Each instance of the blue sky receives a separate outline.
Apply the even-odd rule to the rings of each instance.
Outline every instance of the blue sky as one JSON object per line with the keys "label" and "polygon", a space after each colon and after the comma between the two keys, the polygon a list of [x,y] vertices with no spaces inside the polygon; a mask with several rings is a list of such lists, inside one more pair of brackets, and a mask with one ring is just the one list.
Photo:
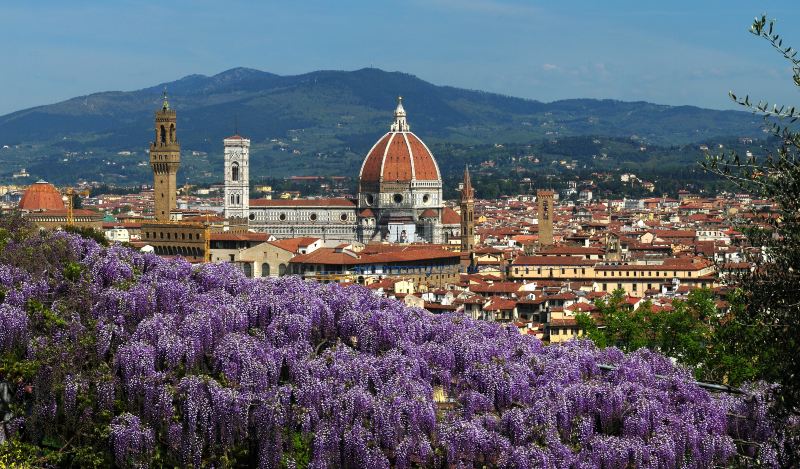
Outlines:
{"label": "blue sky", "polygon": [[728,90],[800,105],[799,89],[792,86],[788,64],[764,43],[746,32],[753,17],[763,12],[778,19],[778,29],[790,43],[800,47],[800,2],[717,0],[623,1],[403,0],[209,1],[58,1],[4,2],[0,7],[0,114],[98,91],[138,89],[197,73],[209,75],[243,65],[280,74],[297,74],[320,69],[352,70],[368,66],[411,73],[436,84],[458,86],[547,101],[581,97],[643,100],[667,104],[690,104],[715,108],[733,108],[727,97]]}

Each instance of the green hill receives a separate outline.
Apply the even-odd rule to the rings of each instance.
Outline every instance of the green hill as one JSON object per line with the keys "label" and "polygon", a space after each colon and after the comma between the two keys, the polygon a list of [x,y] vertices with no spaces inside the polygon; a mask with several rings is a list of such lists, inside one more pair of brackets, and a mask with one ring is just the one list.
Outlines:
{"label": "green hill", "polygon": [[[707,140],[719,136],[760,136],[763,122],[748,113],[608,100],[576,99],[547,103],[458,88],[434,85],[411,75],[368,68],[354,71],[319,71],[297,76],[282,76],[251,69],[237,68],[212,76],[194,75],[137,91],[96,93],[49,105],[23,110],[0,117],[0,146],[10,146],[0,151],[0,180],[24,166],[35,176],[60,181],[79,177],[129,183],[149,181],[146,148],[152,137],[152,114],[160,105],[162,88],[167,87],[171,104],[178,112],[179,135],[185,155],[184,176],[196,181],[218,179],[223,138],[233,132],[236,122],[241,133],[251,138],[254,171],[269,171],[271,175],[332,173],[349,175],[375,140],[388,129],[397,95],[403,95],[412,129],[430,144],[445,143],[468,145],[499,143],[532,143],[548,139],[587,135],[634,138],[638,141],[667,146]],[[117,152],[134,152],[123,158]]]}

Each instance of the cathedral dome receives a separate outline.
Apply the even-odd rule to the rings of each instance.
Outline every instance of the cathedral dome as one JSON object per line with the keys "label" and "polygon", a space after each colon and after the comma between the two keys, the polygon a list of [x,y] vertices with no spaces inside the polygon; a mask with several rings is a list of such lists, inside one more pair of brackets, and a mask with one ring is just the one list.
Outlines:
{"label": "cathedral dome", "polygon": [[35,211],[42,210],[61,210],[65,209],[65,205],[63,201],[62,196],[58,190],[53,185],[42,180],[40,180],[28,187],[24,192],[19,204],[21,210]]}
{"label": "cathedral dome", "polygon": [[441,176],[437,164],[432,154],[425,144],[414,134],[410,130],[406,120],[406,114],[400,97],[395,114],[395,120],[388,133],[381,137],[368,153],[362,165],[359,177],[360,184],[379,184],[385,182],[441,181]]}

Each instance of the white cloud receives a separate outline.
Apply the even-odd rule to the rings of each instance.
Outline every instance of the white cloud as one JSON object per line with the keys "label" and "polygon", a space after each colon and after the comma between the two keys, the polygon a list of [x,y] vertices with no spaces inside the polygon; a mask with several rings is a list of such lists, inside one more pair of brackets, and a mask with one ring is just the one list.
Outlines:
{"label": "white cloud", "polygon": [[548,71],[553,71],[558,70],[561,68],[556,65],[548,63],[544,63],[542,66],[543,70]]}

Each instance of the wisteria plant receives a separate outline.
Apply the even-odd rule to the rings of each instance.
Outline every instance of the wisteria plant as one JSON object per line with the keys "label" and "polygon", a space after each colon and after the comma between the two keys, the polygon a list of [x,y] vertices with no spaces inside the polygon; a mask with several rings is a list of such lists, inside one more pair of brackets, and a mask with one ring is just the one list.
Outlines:
{"label": "wisteria plant", "polygon": [[[598,349],[588,340],[548,346],[510,326],[473,320],[459,314],[435,314],[378,297],[365,288],[307,282],[297,278],[249,279],[230,264],[193,266],[182,260],[167,260],[118,246],[106,248],[73,234],[28,232],[21,237],[6,219],[0,238],[0,381],[12,389],[3,426],[8,441],[0,447],[0,463],[16,462],[38,466],[201,467],[233,466],[335,468],[606,467],[710,467],[742,462],[779,466],[781,425],[769,419],[758,388],[743,396],[713,395],[694,384],[690,373],[663,356],[644,350],[626,355],[614,348]],[[601,369],[600,364],[616,366],[612,372]]]}

